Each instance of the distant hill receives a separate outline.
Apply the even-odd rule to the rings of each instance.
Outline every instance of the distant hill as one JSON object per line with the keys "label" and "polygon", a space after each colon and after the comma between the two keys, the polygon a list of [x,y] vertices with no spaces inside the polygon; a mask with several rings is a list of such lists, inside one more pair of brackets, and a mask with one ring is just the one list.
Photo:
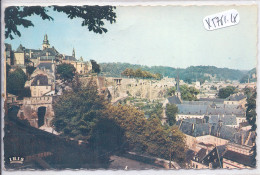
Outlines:
{"label": "distant hill", "polygon": [[241,78],[245,76],[248,72],[239,70],[224,68],[218,68],[214,66],[191,66],[185,69],[177,69],[172,67],[160,66],[150,66],[152,67],[134,64],[124,63],[100,63],[101,69],[101,73],[105,76],[120,77],[121,73],[122,72],[127,68],[137,69],[140,68],[144,70],[148,71],[152,73],[159,73],[163,75],[163,76],[167,76],[171,78],[176,78],[176,77],[179,72],[179,78],[187,82],[190,82],[198,80],[199,81],[203,81],[211,79],[212,80],[241,80]]}
{"label": "distant hill", "polygon": [[254,68],[244,74],[241,78],[240,81],[242,83],[248,82],[248,80],[251,82],[256,82],[257,79],[256,68]]}

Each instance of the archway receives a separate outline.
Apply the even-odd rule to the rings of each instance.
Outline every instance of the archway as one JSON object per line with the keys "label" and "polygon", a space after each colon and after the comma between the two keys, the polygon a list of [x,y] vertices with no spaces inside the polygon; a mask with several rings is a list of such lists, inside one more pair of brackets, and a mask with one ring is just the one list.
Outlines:
{"label": "archway", "polygon": [[44,125],[44,119],[46,111],[46,107],[39,107],[38,110],[38,128]]}

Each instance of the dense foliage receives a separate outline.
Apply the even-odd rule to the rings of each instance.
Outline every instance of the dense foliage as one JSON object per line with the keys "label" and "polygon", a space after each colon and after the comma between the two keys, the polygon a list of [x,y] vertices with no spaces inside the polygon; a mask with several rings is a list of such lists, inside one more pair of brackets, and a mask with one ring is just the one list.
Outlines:
{"label": "dense foliage", "polygon": [[23,96],[24,90],[24,86],[27,79],[27,77],[23,70],[20,68],[18,68],[12,72],[9,72],[7,77],[7,92],[18,96]]}
{"label": "dense foliage", "polygon": [[90,60],[90,61],[92,65],[92,72],[94,73],[98,73],[96,74],[100,73],[101,69],[100,71],[100,65],[98,64],[97,63],[95,60]]}
{"label": "dense foliage", "polygon": [[[161,105],[156,107],[157,112],[148,119],[146,119],[143,112],[138,110],[134,107],[119,104],[116,106],[111,105],[105,100],[103,96],[99,94],[94,84],[89,84],[85,87],[78,88],[75,90],[66,92],[55,102],[54,107],[55,116],[53,120],[53,124],[56,130],[66,137],[87,141],[98,155],[102,154],[109,155],[117,151],[131,150],[143,154],[147,154],[164,158],[169,159],[169,155],[172,154],[174,160],[180,162],[184,161],[186,148],[185,144],[184,135],[175,127],[171,127],[167,128],[163,127],[159,118],[162,113]],[[172,137],[168,137],[170,132],[172,132]]]}
{"label": "dense foliage", "polygon": [[[184,135],[179,131],[177,127],[171,127],[166,129],[166,128],[162,126],[161,121],[158,117],[154,116],[149,118],[150,119],[145,119],[144,114],[133,107],[127,106],[120,105],[116,106],[110,106],[105,113],[108,118],[112,118],[116,120],[119,125],[125,130],[125,134],[129,147],[129,149],[143,154],[149,154],[153,156],[161,157],[162,158],[169,159],[171,153],[173,158],[173,159],[179,162],[183,162],[185,157],[185,151],[186,147],[185,144]],[[169,136],[170,133],[172,133],[172,137]]]}
{"label": "dense foliage", "polygon": [[199,94],[199,90],[195,89],[197,88],[186,86],[188,85],[181,85],[180,88],[181,93],[181,97],[183,100],[192,101],[197,100],[197,95]]}
{"label": "dense foliage", "polygon": [[57,66],[57,70],[58,78],[63,80],[64,81],[72,81],[73,77],[74,78],[76,71],[75,67],[71,64],[61,63],[63,64],[61,64]]}
{"label": "dense foliage", "polygon": [[178,107],[174,104],[167,104],[166,107],[166,115],[168,120],[168,124],[171,126],[173,126],[176,122],[176,116],[178,112]]}
{"label": "dense foliage", "polygon": [[206,80],[212,79],[219,80],[239,80],[247,73],[239,70],[230,69],[226,68],[218,68],[214,66],[191,66],[185,69],[177,69],[172,67],[162,66],[151,66],[151,67],[134,64],[124,63],[100,63],[101,68],[103,75],[107,76],[118,77],[120,76],[121,72],[128,68],[131,69],[140,69],[151,72],[152,73],[158,73],[162,75],[163,76],[167,76],[171,78],[176,78],[177,73],[179,73],[179,77],[183,80],[188,83],[199,81],[202,83]]}
{"label": "dense foliage", "polygon": [[228,97],[233,94],[237,92],[237,89],[235,87],[231,86],[227,86],[227,87],[219,89],[218,96],[218,97],[223,99]]}
{"label": "dense foliage", "polygon": [[26,67],[26,71],[28,75],[28,77],[30,77],[32,73],[33,73],[36,68],[36,67],[28,65]]}
{"label": "dense foliage", "polygon": [[176,89],[175,87],[170,87],[172,88],[168,88],[166,94],[167,96],[171,96],[175,95]]}
{"label": "dense foliage", "polygon": [[251,130],[254,131],[255,131],[257,127],[256,124],[256,94],[257,94],[256,90],[253,90],[252,95],[247,98],[247,102],[246,106],[247,108],[246,112],[246,116],[248,123],[252,126]]}
{"label": "dense foliage", "polygon": [[20,25],[26,28],[34,26],[34,24],[27,18],[33,15],[39,16],[43,20],[53,20],[52,16],[48,15],[48,10],[51,10],[64,13],[68,16],[69,19],[82,19],[82,23],[81,26],[85,26],[89,28],[87,29],[96,33],[102,34],[103,32],[107,32],[107,29],[103,27],[105,24],[105,20],[110,22],[112,25],[116,20],[116,15],[114,11],[115,7],[109,6],[83,6],[53,6],[49,7],[39,6],[23,6],[25,7],[13,6],[7,7],[5,10],[5,20],[4,18],[5,26],[5,37],[13,40],[15,35],[21,36],[19,29]]}
{"label": "dense foliage", "polygon": [[93,128],[98,120],[101,116],[102,110],[105,108],[104,103],[104,98],[98,94],[97,90],[91,81],[86,87],[79,88],[75,91],[67,91],[61,96],[56,101],[53,106],[55,114],[55,116],[52,122],[56,130],[65,136],[79,139],[83,139],[87,140],[89,138]]}
{"label": "dense foliage", "polygon": [[133,70],[133,69],[126,68],[121,74],[123,76],[129,77],[132,78],[141,78],[146,79],[144,78],[151,79],[161,79],[162,77],[162,75],[158,73],[154,74],[151,73],[147,71],[144,71],[140,69]]}

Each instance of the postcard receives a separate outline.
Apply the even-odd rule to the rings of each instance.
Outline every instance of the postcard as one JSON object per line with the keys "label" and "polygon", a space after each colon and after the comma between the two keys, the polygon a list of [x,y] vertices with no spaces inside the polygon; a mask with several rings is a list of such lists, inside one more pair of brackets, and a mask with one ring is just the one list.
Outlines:
{"label": "postcard", "polygon": [[2,44],[3,56],[3,134],[3,169],[4,173],[44,170],[87,170],[170,170],[166,172],[197,170],[228,170],[235,171],[239,169],[256,170],[257,161],[256,152],[256,103],[258,31],[258,8],[257,4],[245,5],[155,5],[151,6],[145,5],[124,6],[116,5],[10,5],[4,5],[4,24],[3,29],[5,38]]}

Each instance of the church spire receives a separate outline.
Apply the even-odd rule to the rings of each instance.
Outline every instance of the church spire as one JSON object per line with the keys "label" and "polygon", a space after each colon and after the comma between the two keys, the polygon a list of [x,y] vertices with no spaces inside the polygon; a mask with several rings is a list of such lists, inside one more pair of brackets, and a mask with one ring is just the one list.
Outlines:
{"label": "church spire", "polygon": [[75,59],[75,49],[73,47],[72,55]]}
{"label": "church spire", "polygon": [[50,44],[49,43],[47,34],[44,35],[43,45],[42,43],[42,48],[43,50],[47,48],[50,48]]}
{"label": "church spire", "polygon": [[181,98],[181,93],[179,85],[179,72],[177,73],[176,84],[176,94],[179,98],[180,100]]}

